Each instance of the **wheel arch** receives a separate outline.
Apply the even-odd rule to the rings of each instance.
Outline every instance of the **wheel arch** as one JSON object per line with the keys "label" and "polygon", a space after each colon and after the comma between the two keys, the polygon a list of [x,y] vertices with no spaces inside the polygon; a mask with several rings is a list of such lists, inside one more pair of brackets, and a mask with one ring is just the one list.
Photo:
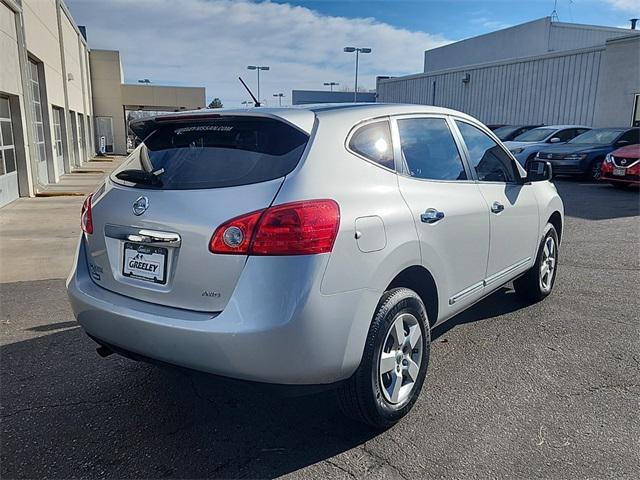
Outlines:
{"label": "wheel arch", "polygon": [[412,265],[404,269],[396,275],[386,288],[385,290],[401,287],[408,288],[416,292],[421,299],[425,306],[430,326],[432,326],[438,321],[439,305],[438,289],[434,278],[430,271],[421,265]]}
{"label": "wheel arch", "polygon": [[562,238],[563,225],[562,216],[560,212],[556,210],[550,216],[547,223],[551,223],[554,227],[558,235],[558,241],[561,242]]}

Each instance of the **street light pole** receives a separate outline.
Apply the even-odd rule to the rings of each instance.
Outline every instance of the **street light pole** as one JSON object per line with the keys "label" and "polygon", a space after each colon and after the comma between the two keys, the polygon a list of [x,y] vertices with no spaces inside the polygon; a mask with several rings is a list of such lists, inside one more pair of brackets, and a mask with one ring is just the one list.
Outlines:
{"label": "street light pole", "polygon": [[355,78],[354,99],[354,103],[357,102],[357,87],[358,77],[359,55],[361,53],[371,53],[372,49],[363,47],[344,47],[343,51],[347,53],[351,53],[356,52],[355,71]]}
{"label": "street light pole", "polygon": [[337,82],[324,82],[323,85],[326,86],[330,86],[330,91],[333,92],[333,86],[336,86],[340,84]]}
{"label": "street light pole", "polygon": [[256,70],[257,72],[257,95],[258,101],[261,97],[260,96],[260,71],[263,70],[265,71],[270,70],[270,66],[264,66],[251,65],[247,66],[248,71],[249,70]]}
{"label": "street light pole", "polygon": [[282,93],[276,93],[278,94],[273,94],[274,97],[278,97],[279,105],[280,108],[282,105],[282,99],[284,96],[284,94]]}

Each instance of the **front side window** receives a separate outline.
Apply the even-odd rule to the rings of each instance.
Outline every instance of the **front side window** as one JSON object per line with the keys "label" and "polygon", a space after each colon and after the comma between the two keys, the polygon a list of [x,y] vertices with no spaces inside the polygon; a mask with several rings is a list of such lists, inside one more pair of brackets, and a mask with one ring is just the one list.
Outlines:
{"label": "front side window", "polygon": [[417,178],[435,180],[466,180],[467,176],[459,153],[452,135],[444,118],[412,118],[397,120],[403,157],[410,175]]}
{"label": "front side window", "polygon": [[368,124],[358,129],[353,135],[349,143],[349,148],[354,152],[359,154],[372,161],[390,169],[394,169],[394,162],[391,135],[388,120]]}
{"label": "front side window", "polygon": [[566,130],[561,130],[558,132],[552,137],[557,138],[562,142],[566,142],[577,136],[578,129],[564,129]]}
{"label": "front side window", "polygon": [[515,182],[516,174],[513,161],[499,145],[481,130],[467,123],[455,120],[467,147],[469,158],[472,168],[474,168],[480,181],[503,182]]}

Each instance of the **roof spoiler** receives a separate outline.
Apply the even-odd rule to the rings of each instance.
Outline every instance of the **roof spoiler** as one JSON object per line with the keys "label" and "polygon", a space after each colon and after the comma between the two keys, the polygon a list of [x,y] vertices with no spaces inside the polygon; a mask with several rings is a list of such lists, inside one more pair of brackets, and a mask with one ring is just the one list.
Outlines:
{"label": "roof spoiler", "polygon": [[222,115],[213,113],[197,113],[195,114],[159,115],[154,117],[150,117],[133,120],[129,123],[129,129],[135,134],[137,138],[143,141],[154,131],[161,125],[166,122],[178,123],[185,121],[199,121],[222,117]]}

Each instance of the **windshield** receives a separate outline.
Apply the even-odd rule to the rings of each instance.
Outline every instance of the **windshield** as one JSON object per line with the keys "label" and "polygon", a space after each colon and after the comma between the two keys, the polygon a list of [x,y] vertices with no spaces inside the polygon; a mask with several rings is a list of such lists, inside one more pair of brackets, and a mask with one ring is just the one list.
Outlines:
{"label": "windshield", "polygon": [[499,128],[498,128],[493,131],[496,136],[501,140],[503,140],[506,138],[515,131],[521,128],[522,127],[516,126],[504,126]]}
{"label": "windshield", "polygon": [[127,161],[113,174],[113,178],[138,186],[173,190],[230,187],[267,181],[284,176],[293,170],[302,156],[308,140],[308,135],[278,120],[253,117],[221,117],[223,118],[192,121],[176,121],[160,126],[144,140]]}
{"label": "windshield", "polygon": [[611,145],[622,132],[622,130],[614,129],[598,129],[596,130],[591,130],[580,135],[569,141],[570,144],[584,144],[607,145]]}
{"label": "windshield", "polygon": [[545,140],[547,137],[555,132],[555,129],[543,128],[536,128],[521,134],[514,139],[514,141],[529,142],[537,142]]}

